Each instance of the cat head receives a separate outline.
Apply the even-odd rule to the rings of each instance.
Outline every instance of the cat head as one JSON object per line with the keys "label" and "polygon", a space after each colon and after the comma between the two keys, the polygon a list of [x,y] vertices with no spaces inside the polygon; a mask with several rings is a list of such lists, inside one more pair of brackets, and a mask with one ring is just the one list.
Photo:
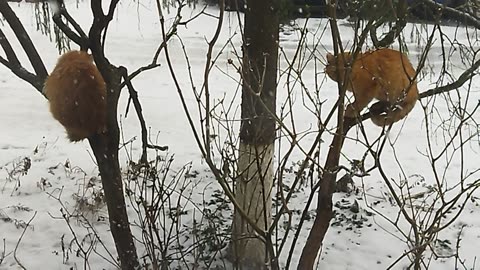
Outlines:
{"label": "cat head", "polygon": [[[339,54],[336,56],[330,53],[327,53],[326,58],[327,58],[327,62],[325,68],[325,72],[332,80],[337,81],[339,78],[342,82],[345,71],[345,67],[351,65],[352,60],[352,56],[350,52],[344,52],[343,54]],[[337,63],[336,58],[337,60],[338,58],[338,66]]]}

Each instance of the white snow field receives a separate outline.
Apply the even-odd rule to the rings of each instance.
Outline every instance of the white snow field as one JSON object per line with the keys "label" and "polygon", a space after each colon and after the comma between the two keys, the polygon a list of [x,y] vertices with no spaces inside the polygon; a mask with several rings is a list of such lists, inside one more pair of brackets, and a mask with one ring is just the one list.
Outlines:
{"label": "white snow field", "polygon": [[[46,99],[2,65],[0,75],[0,269],[62,269],[115,269],[107,252],[116,253],[108,225],[106,207],[100,204],[95,211],[84,211],[91,227],[72,217],[68,224],[62,217],[62,212],[76,213],[82,200],[92,198],[100,189],[97,168],[87,141],[73,144],[67,141],[63,127],[51,117]],[[358,193],[349,194],[339,193],[333,197],[337,213],[327,234],[318,264],[318,269],[346,270],[385,269],[401,258],[391,269],[406,269],[411,262],[403,254],[410,249],[403,235],[387,218],[393,220],[404,233],[409,233],[409,226],[400,213],[377,169],[367,176],[354,178]],[[182,226],[193,228],[193,219],[201,220],[200,210],[220,188],[204,163],[194,139],[163,55],[160,68],[144,72],[133,81],[140,98],[152,141],[169,147],[168,154],[175,156],[171,171],[178,171],[187,163],[194,175],[190,199],[184,203],[186,213],[182,219]],[[448,135],[454,134],[454,121],[448,126],[450,104],[446,100],[458,98],[456,92],[450,96],[444,95],[422,100],[406,119],[396,124],[390,131],[381,162],[388,179],[399,185],[406,180],[412,185],[412,195],[427,194],[436,183],[428,155],[427,131],[422,106],[431,111],[435,101],[435,113],[428,118],[437,129],[429,130],[433,152],[437,154],[448,142]],[[125,66],[131,71],[149,63],[162,39],[155,1],[121,1],[109,30],[106,53],[112,64]],[[477,190],[467,202],[461,216],[439,234],[436,248],[439,258],[433,257],[431,251],[425,254],[429,269],[480,269],[480,207],[478,202],[480,194]],[[448,150],[445,157],[438,160],[438,174],[451,188],[457,186],[461,177],[469,174],[466,184],[480,179],[480,150],[478,124],[462,128],[463,136],[472,138],[464,147],[463,152]],[[179,26],[178,33],[187,51],[195,83],[201,87],[209,38],[213,35],[217,21],[211,16],[202,15],[186,26]],[[233,100],[234,118],[239,119],[240,96],[237,92],[239,74],[227,61],[236,57],[230,44],[219,57],[210,77],[212,100]],[[36,29],[33,4],[11,3],[38,49],[49,71],[54,67],[58,54],[54,43]],[[133,109],[124,117],[128,95],[124,89],[119,106],[123,142],[138,139],[120,150],[121,166],[126,172],[130,154],[135,161],[141,154],[140,127]],[[290,94],[294,101],[293,111],[297,132],[304,134],[300,144],[308,148],[316,135],[317,119],[311,112],[313,106],[298,88]],[[313,76],[318,72],[320,96],[326,114],[336,99],[337,84],[324,76],[322,63],[317,62],[317,72],[313,63],[307,64],[302,74],[306,89],[314,93],[316,88]],[[191,90],[181,42],[174,37],[169,44],[170,53],[194,119],[198,119],[196,102]],[[442,64],[442,40],[436,37],[428,57],[428,66],[418,79],[420,92],[435,87]],[[313,54],[321,60],[333,48],[327,19],[310,19],[308,23],[310,45],[319,42]],[[410,34],[420,29],[431,32],[434,25],[409,25],[405,30],[405,41],[409,49],[408,55],[416,67],[428,33],[421,31],[422,39]],[[240,54],[240,35],[236,13],[226,13],[223,28],[214,51],[215,56],[230,39]],[[366,150],[362,133],[353,128],[342,152],[350,159],[361,159]],[[86,30],[91,25],[91,13],[87,2],[67,1],[68,10]],[[290,60],[294,55],[300,35],[293,27],[286,27],[280,36],[280,46]],[[459,44],[467,44],[479,34],[472,28],[443,26],[442,31]],[[297,224],[310,192],[310,184],[305,184],[292,200],[289,208],[296,211],[293,222]],[[464,103],[469,89],[469,110],[476,106],[480,97],[480,78],[474,77],[470,87],[459,88]],[[305,224],[296,243],[290,268],[294,270],[314,219],[310,219]],[[449,61],[451,73],[456,77],[466,69],[456,49]],[[347,21],[341,20],[340,24],[343,43],[351,45],[353,32]],[[278,109],[287,102],[285,75],[281,76],[278,89]],[[373,141],[382,131],[368,121],[364,123],[368,139]],[[294,234],[292,230],[280,258],[280,265],[284,267]],[[95,251],[90,250],[87,265],[72,233],[85,247],[96,246]],[[331,136],[326,135],[320,150],[320,165],[324,162]],[[186,7],[183,14],[186,19],[199,12],[200,8]],[[347,209],[356,199],[361,211],[356,215]],[[302,160],[302,153],[297,148],[288,164]],[[421,198],[405,209],[411,213],[415,207],[428,207],[428,202],[420,206]],[[223,213],[227,221],[221,229],[228,229],[232,206]],[[138,218],[129,203],[129,215],[133,221]],[[295,173],[286,173],[284,181],[289,184]],[[4,22],[0,27],[12,38],[11,31]],[[217,7],[207,7],[208,14],[218,14]],[[228,269],[229,265],[218,262],[215,269]],[[452,210],[453,215],[466,197],[462,197]],[[146,254],[144,248],[137,244],[139,256]],[[206,269],[203,265],[190,265],[191,269]],[[190,244],[188,235],[183,235],[184,245]],[[281,68],[286,69],[286,60],[281,56]],[[479,121],[480,113],[475,111],[472,119]],[[133,227],[134,234],[140,238],[138,227]],[[21,52],[20,44],[13,42],[14,48]],[[96,233],[103,244],[98,243],[92,233]],[[310,213],[314,213],[315,199],[310,207]],[[299,19],[296,24],[303,26],[305,20]],[[27,63],[25,55],[20,53],[23,63]],[[346,158],[341,159],[342,164],[349,166]],[[478,50],[480,42],[471,45]],[[368,158],[367,168],[374,163]],[[172,13],[165,20],[170,24]],[[451,257],[458,250],[459,258]],[[452,146],[459,147],[457,138]],[[283,145],[278,154],[286,151]],[[447,52],[451,46],[445,42]]]}

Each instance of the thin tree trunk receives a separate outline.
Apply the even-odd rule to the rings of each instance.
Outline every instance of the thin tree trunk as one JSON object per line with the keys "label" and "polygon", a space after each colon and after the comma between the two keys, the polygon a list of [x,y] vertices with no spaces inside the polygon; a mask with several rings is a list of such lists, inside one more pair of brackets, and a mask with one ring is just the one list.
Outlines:
{"label": "thin tree trunk", "polygon": [[[235,189],[235,197],[256,227],[264,232],[268,229],[271,223],[271,218],[273,175],[273,160],[275,133],[275,119],[271,116],[275,111],[277,76],[278,46],[278,36],[279,28],[276,0],[264,0],[262,1],[249,1],[246,8],[243,47],[243,62],[242,117],[239,152],[238,171]],[[271,239],[265,239],[265,234],[256,232],[250,224],[235,209],[232,230],[232,242],[230,246],[230,256],[237,265],[245,266],[249,269],[261,269],[268,268],[272,256],[271,245],[266,244]]]}
{"label": "thin tree trunk", "polygon": [[107,86],[107,128],[106,133],[97,135],[89,139],[92,148],[98,163],[109,214],[110,227],[115,243],[122,270],[130,270],[139,269],[139,263],[127,213],[120,168],[118,160],[119,138],[119,130],[117,118],[117,112],[118,102],[121,91],[121,86],[122,70],[112,65],[105,56],[105,49],[101,41],[104,40],[109,23],[113,18],[118,0],[112,0],[107,14],[105,14],[102,5],[102,1],[91,1],[91,7],[94,19],[88,35],[90,43],[89,46],[96,64],[103,77]]}
{"label": "thin tree trunk", "polygon": [[119,139],[119,129],[117,119],[117,108],[120,91],[119,87],[121,74],[115,67],[111,66],[108,69],[109,74],[106,81],[108,94],[107,97],[107,131],[102,134],[98,134],[88,139],[98,164],[108,210],[111,233],[113,237],[120,262],[121,269],[128,270],[139,269],[139,264],[133,237],[130,229],[130,225],[126,209],[122,178],[118,157]]}
{"label": "thin tree trunk", "polygon": [[332,196],[335,190],[338,164],[345,137],[351,127],[353,127],[355,123],[355,119],[345,118],[342,123],[338,126],[335,135],[331,144],[329,150],[325,164],[325,170],[323,176],[320,180],[320,188],[318,192],[318,197],[316,215],[314,222],[302,252],[297,269],[302,270],[307,270],[314,269],[314,265],[325,236],[329,227],[332,216],[332,206],[333,208]]}
{"label": "thin tree trunk", "polygon": [[90,139],[90,144],[95,156],[97,160],[108,210],[110,229],[113,237],[120,262],[121,268],[125,270],[137,269],[138,265],[138,260],[131,231],[125,204],[122,179],[120,168],[118,161],[118,144],[113,144],[108,134],[100,134]]}

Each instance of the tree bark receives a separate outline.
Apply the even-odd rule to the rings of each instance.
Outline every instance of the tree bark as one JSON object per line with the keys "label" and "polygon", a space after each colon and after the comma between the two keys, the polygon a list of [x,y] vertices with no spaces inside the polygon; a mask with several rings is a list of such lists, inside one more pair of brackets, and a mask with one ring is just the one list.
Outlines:
{"label": "tree bark", "polygon": [[355,119],[348,118],[344,118],[343,122],[338,126],[335,135],[329,148],[329,150],[325,164],[325,170],[320,182],[320,188],[318,192],[318,197],[316,215],[314,222],[302,252],[297,269],[301,270],[314,269],[314,265],[319,251],[330,224],[329,224],[332,217],[333,207],[332,197],[336,187],[337,170],[339,162],[340,155],[343,145],[345,137],[348,132],[355,124]]}
{"label": "tree bark", "polygon": [[[268,268],[272,255],[268,243],[271,239],[265,239],[265,234],[271,223],[271,194],[273,183],[273,157],[276,126],[274,117],[276,97],[278,50],[278,39],[279,27],[276,1],[272,0],[248,1],[245,13],[245,23],[243,41],[243,66],[242,105],[238,169],[238,177],[235,183],[235,197],[255,226],[251,226],[235,209],[232,230],[231,256],[235,263],[253,269],[261,269]],[[261,234],[255,231],[253,227],[262,230]]]}
{"label": "tree bark", "polygon": [[110,73],[106,76],[107,90],[107,131],[102,134],[97,134],[88,139],[98,164],[108,210],[110,227],[120,262],[121,269],[128,270],[139,269],[139,264],[133,237],[130,229],[130,225],[126,209],[122,178],[118,157],[119,139],[119,129],[117,119],[117,113],[118,101],[120,93],[120,85],[121,75],[120,70],[110,65],[108,68],[103,67],[103,71]]}
{"label": "tree bark", "polygon": [[111,138],[111,133],[107,134],[99,134],[89,139],[91,147],[97,161],[100,173],[108,211],[110,228],[114,240],[120,263],[121,269],[126,270],[138,269],[139,265],[133,238],[131,231],[124,198],[122,178],[118,161],[118,144],[114,145]]}
{"label": "tree bark", "polygon": [[[235,193],[235,197],[238,203],[247,214],[250,220],[254,222],[256,227],[266,231],[271,223],[272,217],[271,212],[272,208],[271,199],[271,193],[273,181],[273,162],[274,144],[257,146],[243,143],[240,143],[238,165],[239,171],[239,175],[236,180]],[[233,230],[232,243],[231,249],[233,261],[237,264],[250,269],[263,269],[265,265],[269,265],[269,258],[265,239],[261,239],[252,226],[240,214],[235,211],[232,229]]]}
{"label": "tree bark", "polygon": [[117,110],[121,87],[122,70],[112,65],[105,56],[105,49],[102,40],[104,40],[108,26],[114,15],[115,10],[119,0],[111,0],[107,15],[103,12],[102,1],[91,1],[91,9],[94,16],[93,22],[88,35],[90,48],[96,64],[107,86],[107,131],[103,134],[98,134],[89,139],[90,144],[97,160],[104,190],[109,216],[110,227],[115,243],[122,270],[128,270],[139,269],[139,263],[127,213],[123,188],[122,178],[118,159],[119,137],[119,130],[117,118]]}

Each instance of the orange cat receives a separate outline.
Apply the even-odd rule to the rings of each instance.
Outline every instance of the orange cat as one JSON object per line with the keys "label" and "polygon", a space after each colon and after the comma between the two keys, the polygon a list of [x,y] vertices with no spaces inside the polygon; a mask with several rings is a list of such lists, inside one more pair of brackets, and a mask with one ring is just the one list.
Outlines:
{"label": "orange cat", "polygon": [[80,141],[91,136],[91,135],[105,131],[106,121],[106,86],[101,74],[93,62],[92,58],[88,53],[81,51],[71,51],[62,55],[59,59],[55,68],[45,82],[44,88],[44,92],[49,100],[50,106],[50,110],[54,118],[60,122],[65,127],[68,137],[71,141]]}
{"label": "orange cat", "polygon": [[406,55],[398,51],[385,48],[359,54],[352,64],[352,54],[346,51],[343,55],[338,55],[338,71],[335,62],[335,56],[329,53],[327,55],[327,63],[325,71],[330,78],[337,81],[337,75],[341,83],[345,74],[345,64],[351,66],[351,72],[347,86],[347,90],[353,92],[355,101],[347,106],[345,113],[345,117],[356,117],[374,98],[380,100],[370,108],[372,122],[379,126],[386,126],[398,121],[405,117],[413,108],[418,98],[418,94],[417,83],[413,78],[416,74],[415,70]]}

